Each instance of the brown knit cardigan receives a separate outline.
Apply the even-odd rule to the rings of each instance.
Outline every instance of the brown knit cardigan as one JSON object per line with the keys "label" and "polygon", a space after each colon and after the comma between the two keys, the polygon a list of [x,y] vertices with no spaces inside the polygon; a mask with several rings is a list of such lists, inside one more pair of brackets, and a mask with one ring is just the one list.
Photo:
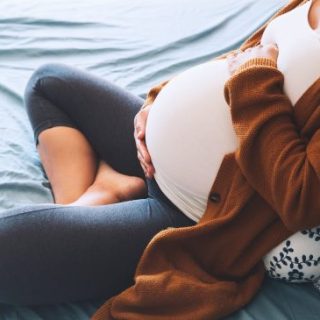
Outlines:
{"label": "brown knit cardigan", "polygon": [[[206,210],[199,222],[194,226],[178,228],[169,228],[156,234],[146,247],[135,272],[134,285],[105,302],[92,317],[93,320],[123,319],[128,320],[209,320],[220,319],[246,305],[254,296],[261,286],[265,273],[261,258],[271,249],[298,230],[314,227],[320,224],[320,78],[310,87],[293,107],[283,91],[283,75],[270,59],[256,58],[245,62],[226,83],[224,94],[229,106],[235,131],[240,141],[240,146],[235,152],[226,154],[211,189]],[[242,45],[242,49],[258,44],[266,24]],[[143,106],[150,104],[168,80],[150,90]],[[294,0],[280,10],[273,18],[305,2],[301,0]]]}

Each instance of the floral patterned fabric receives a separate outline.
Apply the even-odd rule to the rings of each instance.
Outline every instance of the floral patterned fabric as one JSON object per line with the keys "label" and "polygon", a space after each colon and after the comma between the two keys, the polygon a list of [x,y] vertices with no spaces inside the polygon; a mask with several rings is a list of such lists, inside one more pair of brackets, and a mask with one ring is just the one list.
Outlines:
{"label": "floral patterned fabric", "polygon": [[304,230],[296,233],[281,243],[264,257],[265,266],[269,276],[276,279],[281,279],[286,281],[298,283],[314,281],[316,288],[320,290],[320,227],[316,227],[316,228]]}

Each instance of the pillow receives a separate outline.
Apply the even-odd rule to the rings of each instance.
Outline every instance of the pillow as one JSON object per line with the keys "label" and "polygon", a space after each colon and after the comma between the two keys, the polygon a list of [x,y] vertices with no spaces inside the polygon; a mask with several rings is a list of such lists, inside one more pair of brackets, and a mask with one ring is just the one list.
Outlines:
{"label": "pillow", "polygon": [[313,228],[297,232],[274,248],[264,256],[263,260],[267,273],[271,278],[280,279],[290,282],[298,283],[307,282],[314,282],[314,287],[320,290],[320,226]]}

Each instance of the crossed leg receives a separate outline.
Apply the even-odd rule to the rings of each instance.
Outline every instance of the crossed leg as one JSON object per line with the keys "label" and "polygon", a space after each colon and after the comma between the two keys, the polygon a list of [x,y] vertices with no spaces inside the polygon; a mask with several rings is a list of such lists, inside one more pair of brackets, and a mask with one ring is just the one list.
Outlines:
{"label": "crossed leg", "polygon": [[[146,182],[146,197],[97,206],[77,205],[69,205],[53,203],[29,205],[4,212],[0,217],[0,302],[12,304],[29,305],[48,304],[102,298],[106,299],[122,291],[134,283],[134,272],[144,250],[154,235],[168,227],[182,227],[196,224],[166,198],[154,179],[145,179],[143,171],[137,158],[133,134],[133,119],[143,100],[133,96],[109,83],[82,71],[63,65],[47,65],[37,70],[28,83],[26,91],[26,104],[37,142],[39,133],[61,129],[62,139],[56,146],[58,155],[60,145],[66,158],[68,169],[55,186],[55,193],[59,194],[59,188],[65,188],[67,194],[71,194],[69,201],[73,201],[97,179],[103,179],[105,172],[97,175],[99,168],[97,159],[105,161],[118,173],[128,176],[133,176]],[[70,139],[69,133],[60,128],[74,128],[79,141]],[[60,167],[55,164],[45,166],[47,170],[51,168],[54,176]],[[53,153],[44,160],[50,162],[57,156]],[[40,153],[45,153],[46,143],[42,143]],[[53,141],[59,141],[53,132]],[[86,148],[87,141],[92,149]]]}
{"label": "crossed leg", "polygon": [[41,67],[33,74],[26,88],[25,98],[28,114],[33,127],[38,151],[44,168],[52,187],[55,203],[61,204],[92,205],[99,205],[138,198],[146,196],[146,187],[145,180],[136,155],[133,134],[133,119],[143,103],[142,99],[107,81],[81,70],[60,64],[49,64]]}

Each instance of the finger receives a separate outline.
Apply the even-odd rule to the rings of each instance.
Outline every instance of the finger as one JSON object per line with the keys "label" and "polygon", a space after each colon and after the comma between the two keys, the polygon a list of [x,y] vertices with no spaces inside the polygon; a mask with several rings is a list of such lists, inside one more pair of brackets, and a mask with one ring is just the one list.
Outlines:
{"label": "finger", "polygon": [[147,164],[140,150],[138,148],[137,150],[137,156],[139,160],[139,161],[143,163],[146,168],[147,166]]}
{"label": "finger", "polygon": [[232,52],[230,52],[227,56],[227,58],[231,58],[235,56],[236,54],[236,52],[234,51]]}
{"label": "finger", "polygon": [[140,153],[146,163],[151,162],[151,158],[144,139],[141,139],[137,138],[136,141],[137,149]]}
{"label": "finger", "polygon": [[[143,129],[139,126],[139,125],[135,127],[134,130],[134,138],[137,140],[142,140],[144,138],[145,134],[145,130]],[[137,141],[136,142],[137,144]]]}
{"label": "finger", "polygon": [[137,155],[140,162],[142,162],[144,169],[149,175],[153,175],[155,173],[155,169],[151,161],[150,153],[146,152],[146,157],[141,151],[141,146],[143,145],[143,141],[139,146],[138,150],[137,148],[138,153]]}
{"label": "finger", "polygon": [[227,58],[231,59],[236,57],[238,54],[242,52],[242,51],[241,49],[238,49],[234,50],[227,55]]}
{"label": "finger", "polygon": [[143,128],[139,128],[138,131],[137,135],[139,139],[143,139],[145,135],[145,129]]}
{"label": "finger", "polygon": [[225,58],[227,58],[227,61],[229,68],[234,64],[236,60],[236,56],[234,55],[230,56],[232,55],[229,55]]}
{"label": "finger", "polygon": [[148,174],[148,169],[146,163],[145,163],[143,158],[139,151],[137,152],[137,156],[140,162],[140,164],[146,176],[147,172]]}
{"label": "finger", "polygon": [[140,153],[138,156],[139,159],[144,172],[145,176],[149,178],[152,178],[153,174],[154,176],[155,170],[154,168],[153,165],[147,164],[144,162],[142,157]]}
{"label": "finger", "polygon": [[151,157],[149,153],[144,140],[137,139],[139,140],[138,145],[139,143],[139,147],[138,149],[144,159],[144,160],[146,163],[150,163],[151,161]]}
{"label": "finger", "polygon": [[150,160],[148,163],[145,158],[143,154],[142,154],[140,149],[137,149],[137,156],[139,160],[143,165],[146,171],[148,172],[152,172],[153,170],[153,166]]}
{"label": "finger", "polygon": [[138,131],[136,127],[134,129],[134,138],[136,142],[136,146],[138,143],[138,138],[139,140],[138,135]]}
{"label": "finger", "polygon": [[262,47],[262,48],[267,50],[269,49],[273,49],[278,50],[278,47],[276,43],[268,43],[260,46]]}
{"label": "finger", "polygon": [[144,137],[145,131],[145,120],[144,120],[140,118],[139,118],[135,124],[135,126],[134,126],[137,137],[142,138]]}
{"label": "finger", "polygon": [[135,115],[134,120],[134,127],[135,127],[141,122],[141,118],[143,113],[143,110],[141,110]]}
{"label": "finger", "polygon": [[234,70],[234,62],[235,60],[231,57],[227,57],[227,62],[228,70],[231,76],[233,74]]}
{"label": "finger", "polygon": [[151,166],[150,164],[148,170],[149,168],[149,173],[152,177],[154,175],[155,171],[155,169],[152,163],[151,162]]}
{"label": "finger", "polygon": [[278,50],[278,47],[276,43],[271,43],[269,44],[273,49]]}
{"label": "finger", "polygon": [[143,155],[141,151],[141,141],[140,139],[135,137],[136,146],[137,154],[137,155],[140,161],[144,161],[145,162]]}
{"label": "finger", "polygon": [[137,135],[138,135],[141,130],[141,125],[139,120],[137,120],[134,126],[134,129]]}
{"label": "finger", "polygon": [[141,166],[143,170],[145,176],[146,176],[147,178],[148,174],[147,170],[143,164],[141,164]]}

